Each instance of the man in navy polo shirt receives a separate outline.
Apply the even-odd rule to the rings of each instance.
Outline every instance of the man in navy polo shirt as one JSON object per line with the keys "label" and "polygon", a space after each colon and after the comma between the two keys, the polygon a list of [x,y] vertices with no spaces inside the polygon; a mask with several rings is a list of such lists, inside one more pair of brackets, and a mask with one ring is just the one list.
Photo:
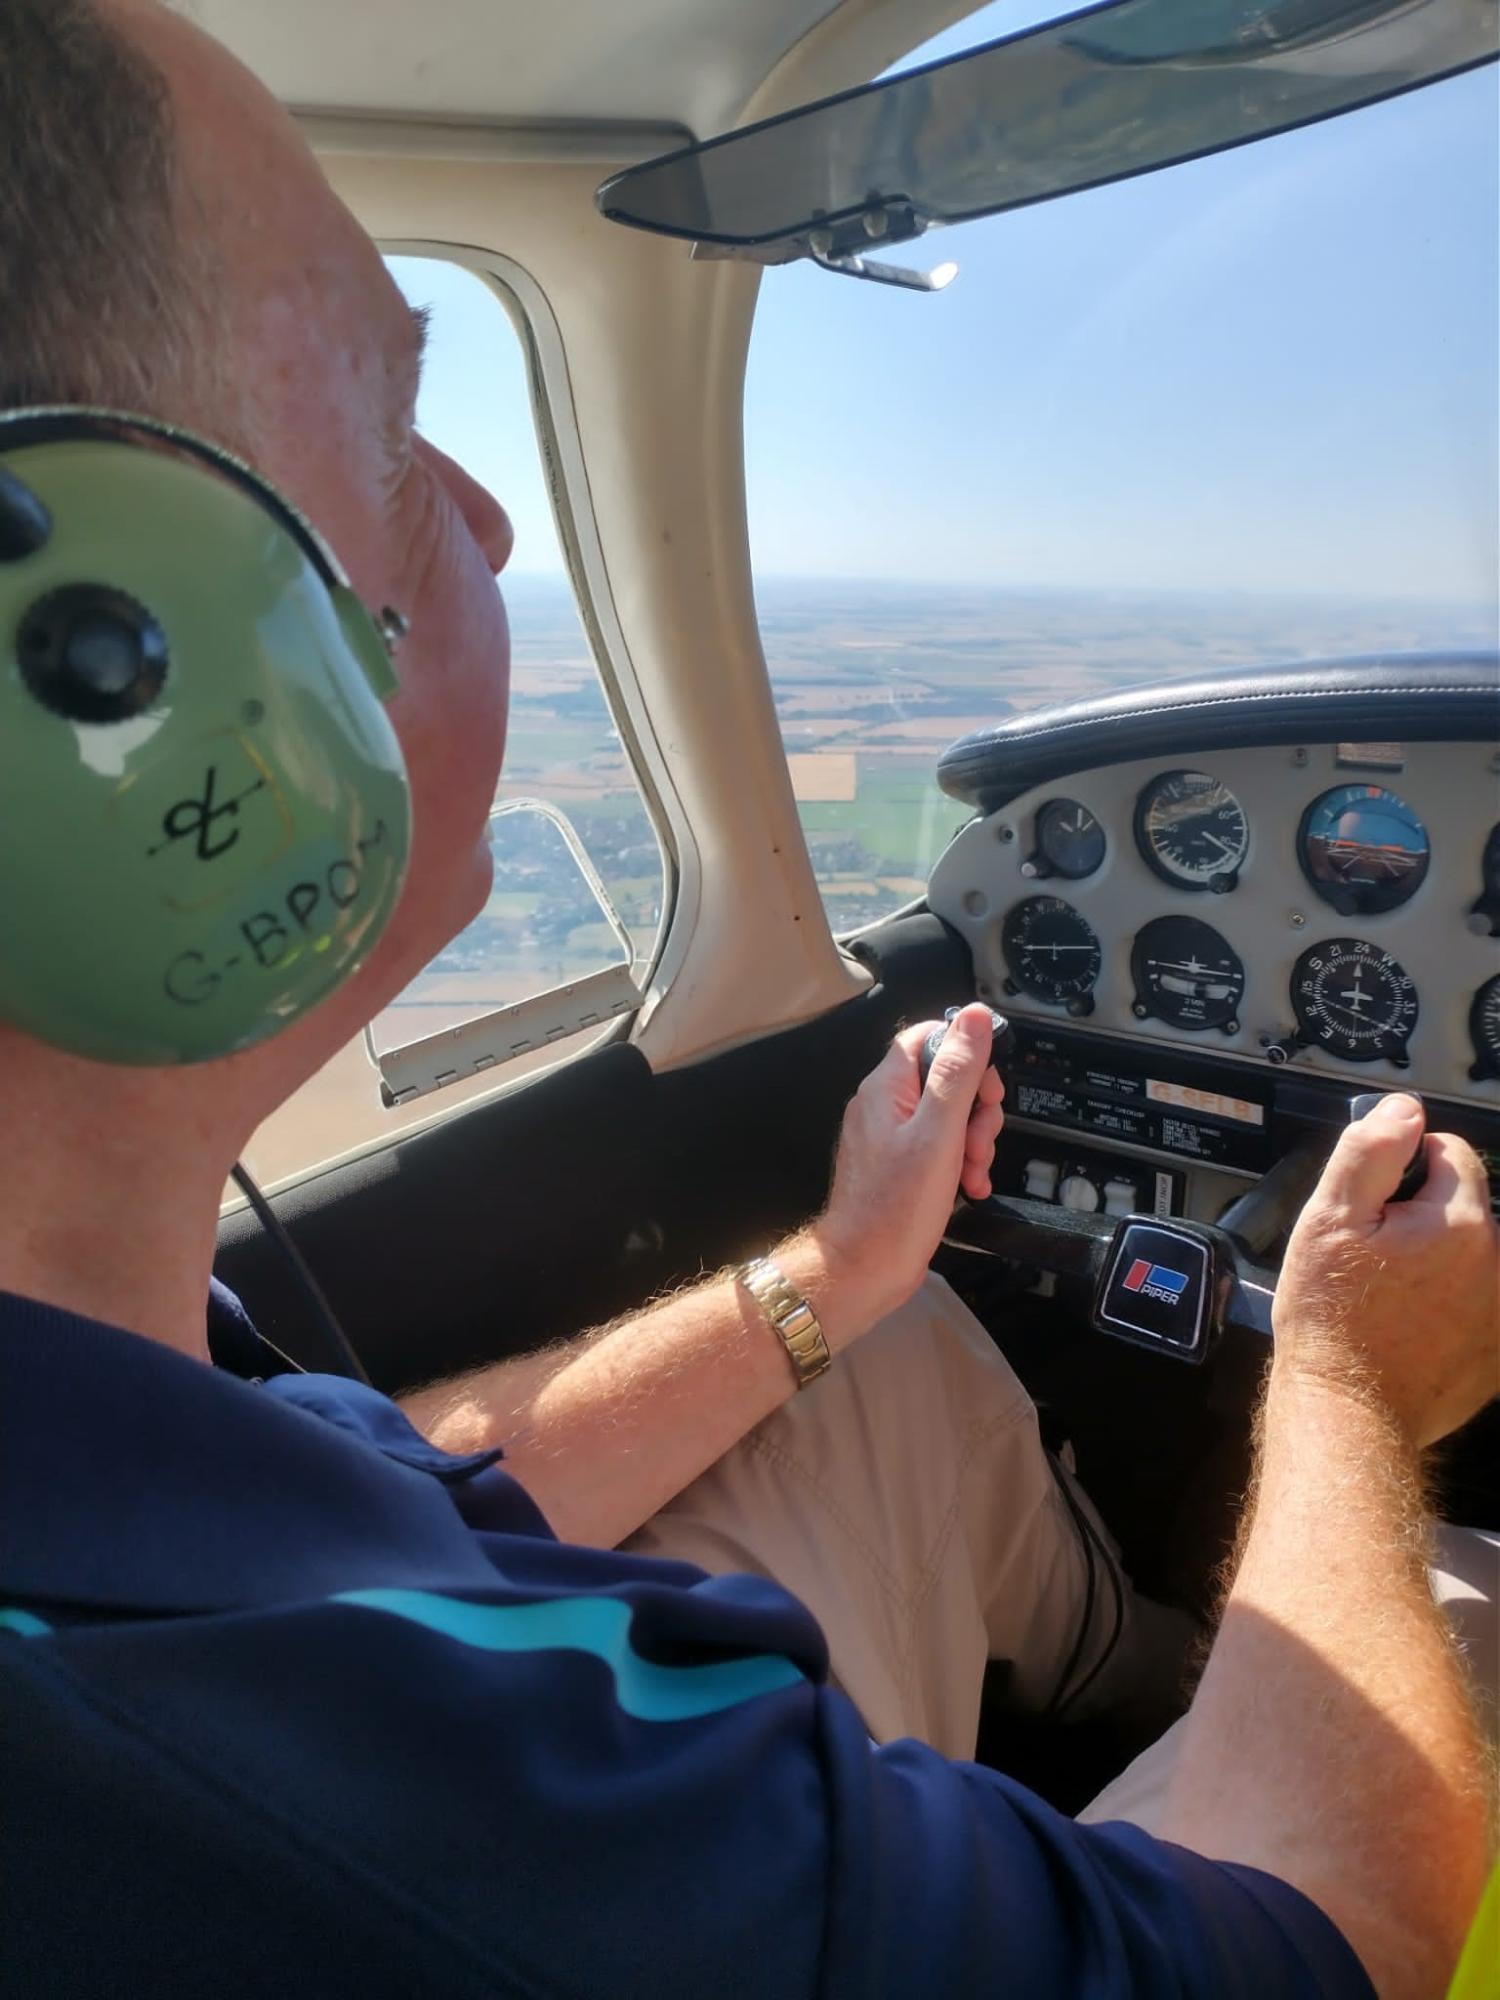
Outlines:
{"label": "man in navy polo shirt", "polygon": [[[220,1186],[248,1133],[464,924],[486,891],[484,827],[503,742],[502,512],[412,430],[413,330],[381,264],[271,100],[213,44],[145,1],[0,0],[0,130],[10,151],[0,227],[0,401],[112,400],[192,423],[243,449],[330,534],[364,599],[410,613],[396,717],[413,782],[417,844],[402,912],[363,973],[295,1029],[209,1072],[105,1071],[0,1028],[0,1795],[0,1988],[14,1994],[728,1995],[1437,1993],[1476,1902],[1486,1853],[1481,1743],[1423,1573],[1420,1453],[1493,1394],[1497,1256],[1480,1165],[1459,1141],[1430,1137],[1428,1187],[1401,1210],[1386,1208],[1420,1128],[1420,1106],[1394,1099],[1343,1138],[1287,1255],[1257,1482],[1225,1617],[1152,1823],[1074,1823],[1005,1779],[906,1739],[877,1747],[857,1707],[831,1684],[818,1624],[774,1582],[607,1550],[790,1396],[788,1358],[747,1287],[724,1280],[642,1317],[629,1344],[591,1343],[564,1374],[509,1378],[529,1414],[506,1448],[450,1449],[496,1422],[481,1385],[405,1414],[373,1391],[319,1376],[246,1383],[207,1366],[204,1313]],[[981,1019],[961,1018],[922,1097],[906,1038],[851,1108],[828,1213],[774,1258],[839,1353],[910,1297],[959,1183],[982,1190],[999,1117]]]}

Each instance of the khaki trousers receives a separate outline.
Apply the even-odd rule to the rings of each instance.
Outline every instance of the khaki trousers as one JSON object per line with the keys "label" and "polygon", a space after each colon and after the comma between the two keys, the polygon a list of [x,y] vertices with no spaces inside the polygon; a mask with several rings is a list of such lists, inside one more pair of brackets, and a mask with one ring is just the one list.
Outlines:
{"label": "khaki trousers", "polygon": [[[986,1662],[1009,1661],[1013,1697],[1023,1708],[1044,1709],[1071,1663],[1075,1687],[1109,1647],[1119,1603],[1127,1629],[1135,1624],[1130,1594],[1097,1573],[1087,1631],[1082,1631],[1090,1569],[1084,1543],[1041,1445],[1035,1406],[989,1336],[943,1280],[931,1275],[913,1299],[837,1359],[828,1373],[759,1426],[624,1545],[628,1550],[691,1561],[711,1573],[752,1572],[780,1583],[814,1612],[829,1644],[833,1678],[852,1699],[877,1742],[911,1735],[958,1759],[974,1754]],[[1070,1487],[1112,1555],[1114,1547],[1076,1486]]]}
{"label": "khaki trousers", "polygon": [[[1185,1620],[1165,1632],[1120,1576],[1114,1545],[1074,1481],[1067,1481],[1075,1503],[1096,1529],[1093,1589],[1085,1538],[1039,1440],[1036,1407],[988,1334],[942,1279],[931,1275],[911,1301],[842,1355],[824,1377],[761,1424],[624,1545],[632,1551],[687,1560],[712,1573],[751,1572],[780,1583],[814,1612],[828,1641],[833,1679],[849,1695],[878,1743],[911,1735],[960,1760],[974,1754],[986,1663],[1010,1662],[1010,1692],[1017,1705],[1038,1711],[1103,1665],[1070,1717],[1096,1711],[1137,1678],[1154,1648],[1168,1676],[1181,1655]],[[1450,1538],[1435,1588],[1462,1615],[1476,1678],[1495,1685],[1494,1636],[1500,1537]],[[1171,1729],[1081,1815],[1151,1822],[1175,1754],[1177,1731]]]}

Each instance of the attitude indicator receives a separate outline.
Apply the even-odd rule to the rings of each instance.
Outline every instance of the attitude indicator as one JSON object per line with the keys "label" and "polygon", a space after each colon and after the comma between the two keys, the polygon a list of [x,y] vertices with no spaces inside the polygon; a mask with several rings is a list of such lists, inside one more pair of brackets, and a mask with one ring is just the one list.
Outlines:
{"label": "attitude indicator", "polygon": [[1366,783],[1352,783],[1333,788],[1316,799],[1303,816],[1298,839],[1298,857],[1305,875],[1320,897],[1343,915],[1378,914],[1399,907],[1417,892],[1429,869],[1430,845],[1427,831],[1413,809],[1392,790]]}

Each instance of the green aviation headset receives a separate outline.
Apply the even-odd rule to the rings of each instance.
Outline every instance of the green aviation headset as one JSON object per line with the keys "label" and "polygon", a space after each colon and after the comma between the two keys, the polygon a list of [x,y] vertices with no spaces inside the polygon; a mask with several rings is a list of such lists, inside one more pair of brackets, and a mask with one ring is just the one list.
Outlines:
{"label": "green aviation headset", "polygon": [[402,755],[383,705],[397,686],[390,655],[405,626],[395,611],[372,616],[313,529],[270,485],[228,453],[170,425],[105,411],[57,408],[0,415],[0,1017],[49,1044],[99,1061],[149,1065],[195,1062],[246,1049],[301,1017],[357,970],[392,916],[410,846],[410,801]]}

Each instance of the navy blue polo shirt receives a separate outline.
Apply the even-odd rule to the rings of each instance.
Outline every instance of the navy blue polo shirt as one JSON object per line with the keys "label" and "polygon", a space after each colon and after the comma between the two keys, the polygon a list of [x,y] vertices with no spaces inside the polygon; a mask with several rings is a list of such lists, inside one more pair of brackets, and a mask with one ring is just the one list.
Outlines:
{"label": "navy blue polo shirt", "polygon": [[874,1749],[849,1701],[827,1686],[825,1643],[808,1612],[767,1582],[560,1544],[494,1453],[454,1458],[428,1445],[384,1396],[333,1377],[286,1375],[255,1385],[122,1331],[0,1294],[0,1990],[20,1996],[418,1996],[755,1996],[755,2000],[1002,1992],[1008,1996],[1361,1996],[1372,1992],[1350,1949],[1313,1904],[1265,1873],[1212,1863],[1123,1825],[1080,1827],[1005,1778],[906,1742]]}

